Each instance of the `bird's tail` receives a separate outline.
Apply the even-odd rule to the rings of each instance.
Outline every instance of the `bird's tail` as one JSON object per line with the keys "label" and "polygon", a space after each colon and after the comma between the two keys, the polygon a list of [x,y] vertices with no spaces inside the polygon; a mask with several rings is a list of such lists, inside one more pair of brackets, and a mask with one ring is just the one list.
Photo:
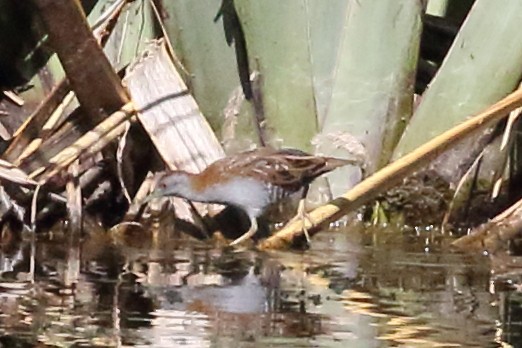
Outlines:
{"label": "bird's tail", "polygon": [[325,173],[333,170],[337,168],[349,165],[360,167],[364,177],[364,163],[362,160],[354,159],[344,159],[332,157],[325,157],[325,161],[324,170]]}

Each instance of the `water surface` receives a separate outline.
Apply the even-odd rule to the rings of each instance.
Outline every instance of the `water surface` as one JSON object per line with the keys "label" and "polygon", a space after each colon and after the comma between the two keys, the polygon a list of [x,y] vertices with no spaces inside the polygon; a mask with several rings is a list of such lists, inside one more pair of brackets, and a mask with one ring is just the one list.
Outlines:
{"label": "water surface", "polygon": [[0,347],[74,347],[439,347],[481,347],[522,346],[522,297],[511,284],[519,277],[517,269],[500,276],[491,273],[492,266],[488,257],[481,255],[473,256],[450,252],[448,245],[450,240],[433,231],[398,232],[392,229],[357,228],[318,233],[308,251],[262,252],[245,249],[232,250],[208,246],[208,243],[174,240],[156,245],[148,239],[127,243],[112,240],[106,236],[93,236],[80,243],[68,243],[66,238],[41,237],[32,245],[31,240],[5,245],[0,255]]}

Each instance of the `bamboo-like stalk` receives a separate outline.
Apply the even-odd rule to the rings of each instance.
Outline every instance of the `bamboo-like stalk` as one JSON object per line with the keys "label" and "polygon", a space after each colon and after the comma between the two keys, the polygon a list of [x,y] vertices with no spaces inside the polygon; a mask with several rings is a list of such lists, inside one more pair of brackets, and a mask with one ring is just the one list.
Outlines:
{"label": "bamboo-like stalk", "polygon": [[49,42],[58,55],[71,85],[83,108],[92,119],[93,124],[99,123],[104,117],[102,110],[109,113],[116,111],[129,100],[117,74],[111,66],[98,42],[93,36],[79,1],[33,0],[47,29],[49,37]]}
{"label": "bamboo-like stalk", "polygon": [[133,104],[129,102],[98,125],[92,130],[86,133],[73,144],[60,152],[49,160],[49,166],[45,168],[41,167],[30,174],[30,178],[39,177],[41,183],[45,183],[50,178],[69,165],[82,155],[89,156],[96,154],[112,141],[122,134],[125,129],[124,121],[128,120],[136,111]]}
{"label": "bamboo-like stalk", "polygon": [[354,210],[416,170],[427,163],[448,148],[478,131],[486,128],[506,117],[509,113],[522,105],[522,90],[517,90],[477,115],[439,135],[394,162],[383,168],[354,187],[343,195],[309,213],[309,219],[297,219],[266,240],[259,244],[259,249],[275,249],[287,247],[297,237],[302,236],[303,226],[311,233],[316,232],[317,228],[325,225]]}
{"label": "bamboo-like stalk", "polygon": [[[70,102],[72,98],[71,89],[69,82],[66,78],[62,78],[37,108],[24,122],[16,131],[13,135],[13,140],[1,157],[19,164],[25,158],[32,154],[48,136],[55,127],[47,127],[51,122],[51,116],[56,115],[59,119],[65,108]],[[93,26],[93,35],[101,46],[104,46],[107,37],[111,34],[118,17],[122,10],[126,2],[125,0],[118,0],[100,16]],[[57,124],[56,119],[53,124]]]}
{"label": "bamboo-like stalk", "polygon": [[16,92],[10,91],[2,91],[2,94],[12,102],[18,106],[22,107],[25,103],[26,102],[15,93]]}

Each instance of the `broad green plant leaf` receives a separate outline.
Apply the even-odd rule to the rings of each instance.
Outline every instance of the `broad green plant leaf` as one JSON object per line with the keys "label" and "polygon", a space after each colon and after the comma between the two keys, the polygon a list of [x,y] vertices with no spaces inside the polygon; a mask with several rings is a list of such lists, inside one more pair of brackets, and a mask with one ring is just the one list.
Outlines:
{"label": "broad green plant leaf", "polygon": [[308,1],[302,0],[283,1],[273,0],[243,0],[235,2],[240,19],[245,33],[251,69],[259,72],[261,80],[261,92],[265,115],[266,123],[265,127],[269,136],[269,143],[307,150],[311,150],[310,141],[317,131],[317,122],[312,73],[310,33],[308,21],[309,13]]}
{"label": "broad green plant leaf", "polygon": [[221,1],[195,0],[188,1],[182,0],[163,1],[163,7],[168,16],[163,20],[167,33],[175,52],[189,75],[187,82],[201,110],[218,135],[223,123],[223,112],[234,89],[239,86],[239,82],[233,43],[230,47],[226,41],[223,23],[223,17],[218,15],[221,5]]}
{"label": "broad green plant leaf", "polygon": [[421,102],[405,131],[392,157],[396,159],[411,151],[428,140],[447,130],[509,94],[517,85],[522,75],[522,33],[519,27],[522,17],[522,2],[515,0],[504,1],[500,7],[496,2],[485,0],[477,0],[464,23],[438,73],[422,97]]}
{"label": "broad green plant leaf", "polygon": [[[369,174],[387,162],[406,122],[412,113],[413,84],[418,55],[422,8],[420,2],[407,0],[390,0],[382,1],[360,0],[358,1],[346,1],[342,29],[342,38],[332,75],[333,86],[331,98],[321,131],[322,139],[328,139],[318,142],[319,151],[332,155],[345,156],[350,153],[350,148],[342,149],[342,145],[334,144],[335,140],[355,138],[363,144],[365,148],[367,162],[366,169]],[[334,195],[342,193],[359,179],[359,169],[344,168],[331,174],[334,182],[344,183],[331,187]]]}

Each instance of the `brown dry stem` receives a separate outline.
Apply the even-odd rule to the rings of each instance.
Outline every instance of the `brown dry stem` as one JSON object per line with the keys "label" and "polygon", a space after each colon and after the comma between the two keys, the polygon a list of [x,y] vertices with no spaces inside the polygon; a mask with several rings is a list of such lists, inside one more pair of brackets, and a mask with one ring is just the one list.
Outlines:
{"label": "brown dry stem", "polygon": [[47,120],[62,101],[69,91],[70,89],[68,81],[63,79],[55,86],[51,92],[32,114],[24,122],[18,129],[13,136],[13,140],[3,155],[4,158],[8,160],[13,161],[22,153],[31,140],[38,136],[41,129]]}
{"label": "brown dry stem", "polygon": [[59,57],[68,79],[82,106],[92,120],[92,124],[98,124],[104,117],[102,110],[109,113],[114,112],[129,100],[120,80],[91,31],[79,1],[43,0],[33,0],[38,10],[40,15],[48,30],[49,42]]}
{"label": "brown dry stem", "polygon": [[522,230],[522,200],[519,201],[494,218],[490,221],[479,226],[473,230],[471,234],[462,237],[453,242],[452,245],[460,249],[468,251],[487,251],[490,253],[494,253],[504,246],[506,242],[520,234]]}
{"label": "brown dry stem", "polygon": [[81,156],[85,158],[96,154],[104,148],[108,144],[122,134],[125,129],[125,121],[129,120],[132,115],[136,112],[132,103],[127,103],[119,110],[107,118],[93,129],[85,134],[73,144],[60,152],[49,160],[49,164],[45,167],[41,167],[29,174],[31,178],[39,177],[41,183],[45,182],[52,177],[65,168]]}

